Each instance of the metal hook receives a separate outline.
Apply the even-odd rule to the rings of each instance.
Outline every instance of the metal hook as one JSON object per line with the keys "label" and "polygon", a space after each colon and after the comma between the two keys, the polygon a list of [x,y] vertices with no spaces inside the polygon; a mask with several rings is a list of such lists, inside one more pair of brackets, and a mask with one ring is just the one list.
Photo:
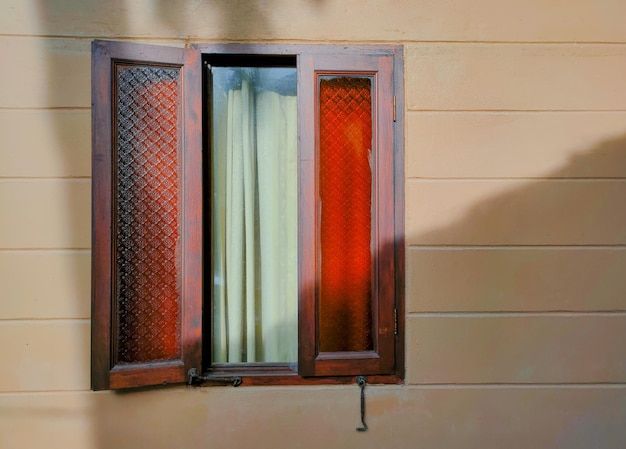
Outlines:
{"label": "metal hook", "polygon": [[358,427],[355,429],[359,432],[364,432],[368,430],[368,426],[365,422],[365,394],[366,376],[357,376],[356,381],[361,390],[360,397],[361,415],[362,427]]}

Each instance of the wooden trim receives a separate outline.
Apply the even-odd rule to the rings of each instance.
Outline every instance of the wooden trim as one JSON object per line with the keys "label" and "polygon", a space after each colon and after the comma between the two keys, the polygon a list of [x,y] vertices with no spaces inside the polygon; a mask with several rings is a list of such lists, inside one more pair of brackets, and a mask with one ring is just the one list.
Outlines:
{"label": "wooden trim", "polygon": [[[346,385],[356,383],[356,374],[350,374],[342,376],[306,377],[298,375],[297,368],[284,364],[240,364],[236,365],[218,365],[203,374],[207,379],[202,382],[202,386],[221,385],[230,385],[229,381],[236,377],[241,377],[241,386],[278,385]],[[394,375],[372,375],[367,377],[367,383],[372,384],[403,384],[402,379]]]}
{"label": "wooden trim", "polygon": [[318,54],[323,55],[385,55],[396,56],[402,52],[402,47],[397,45],[385,45],[369,44],[355,45],[333,44],[284,44],[262,43],[204,43],[199,42],[191,44],[191,48],[197,49],[203,54],[227,54],[250,55],[276,55],[301,56]]}
{"label": "wooden trim", "polygon": [[117,366],[110,371],[109,376],[109,389],[119,389],[152,385],[164,385],[172,383],[181,383],[181,379],[186,380],[186,372],[183,363],[178,361],[166,363],[140,364],[129,366]]}
{"label": "wooden trim", "polygon": [[112,90],[110,70],[111,58],[107,46],[98,41],[92,43],[92,227],[92,286],[91,369],[92,389],[100,390],[109,388],[109,373],[111,362],[111,294],[112,278],[111,269],[111,214],[112,166],[111,155],[112,139],[111,94]]}
{"label": "wooden trim", "polygon": [[405,109],[404,88],[404,73],[403,50],[402,46],[396,46],[393,53],[394,95],[396,100],[394,128],[393,132],[394,136],[394,223],[394,255],[395,277],[395,304],[397,319],[397,330],[395,350],[395,375],[402,380],[405,376],[405,334],[406,330],[405,323],[405,188],[404,167],[405,155],[404,151],[405,145],[405,126],[404,113]]}
{"label": "wooden trim", "polygon": [[186,49],[184,54],[183,77],[183,136],[182,189],[183,201],[182,226],[183,230],[182,255],[181,292],[183,304],[182,311],[182,327],[181,331],[182,357],[185,371],[178,378],[178,382],[186,382],[186,372],[193,367],[202,369],[203,324],[202,320],[203,306],[203,161],[202,133],[203,129],[202,117],[202,69],[201,56],[198,51]]}
{"label": "wooden trim", "polygon": [[[350,385],[356,383],[356,375],[349,376],[303,377],[296,374],[288,376],[280,375],[269,375],[265,376],[259,375],[249,375],[243,374],[241,377],[242,382],[240,386],[303,386],[326,385]],[[403,380],[395,375],[372,375],[367,377],[367,384],[375,384],[384,385],[386,384],[399,385],[403,384]],[[201,384],[206,386],[215,385],[226,385],[223,381],[218,379],[213,381],[209,379]]]}
{"label": "wooden trim", "polygon": [[316,353],[316,298],[317,294],[316,265],[317,232],[316,217],[316,147],[315,143],[316,139],[314,121],[315,100],[314,79],[314,58],[310,55],[300,55],[298,59],[297,76],[298,88],[298,125],[299,147],[298,174],[299,189],[298,238],[299,311],[298,320],[298,366],[301,373],[313,373],[315,368],[314,361]]}

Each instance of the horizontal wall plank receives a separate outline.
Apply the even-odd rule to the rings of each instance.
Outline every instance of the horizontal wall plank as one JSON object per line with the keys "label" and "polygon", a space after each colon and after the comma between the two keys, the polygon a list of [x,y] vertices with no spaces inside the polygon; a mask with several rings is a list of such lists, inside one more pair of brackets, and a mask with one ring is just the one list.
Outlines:
{"label": "horizontal wall plank", "polygon": [[407,382],[411,384],[468,383],[579,383],[626,382],[626,347],[623,343],[626,338],[626,315],[580,316],[532,316],[453,317],[413,316],[408,319],[407,352]]}
{"label": "horizontal wall plank", "polygon": [[240,447],[270,448],[285,447],[285,441],[298,441],[301,448],[375,448],[406,449],[408,441],[419,447],[456,449],[482,449],[486,448],[533,449],[620,448],[626,446],[626,433],[622,430],[626,417],[626,389],[608,387],[586,388],[462,388],[368,387],[366,420],[369,427],[367,438],[353,429],[359,424],[357,388],[351,386],[336,388],[217,388],[197,389],[169,388],[123,394],[107,393],[79,393],[0,396],[0,446],[5,447],[62,447],[68,449],[132,448],[145,447],[160,449],[200,447],[209,440],[213,449]]}
{"label": "horizontal wall plank", "polygon": [[503,2],[492,0],[454,3],[431,0],[395,0],[392,4],[384,0],[334,2],[274,0],[263,3],[191,0],[178,0],[155,3],[151,0],[112,0],[86,4],[78,0],[67,0],[59,3],[30,0],[4,0],[0,5],[0,29],[9,34],[22,34],[100,36],[198,37],[206,39],[303,39],[334,40],[355,39],[378,40],[463,40],[564,41],[625,42],[626,38],[622,20],[626,13],[626,7],[619,0],[552,2],[533,0],[522,2]]}
{"label": "horizontal wall plank", "polygon": [[2,281],[0,285],[0,296],[3,300],[0,309],[0,320],[9,319],[86,318],[90,318],[90,255],[82,253],[35,251],[18,252],[8,251],[0,251],[0,270]]}
{"label": "horizontal wall plank", "polygon": [[71,321],[34,321],[30,322],[18,321],[0,321],[0,344],[3,361],[0,365],[0,392],[38,391],[55,390],[84,390],[90,388],[90,323]]}
{"label": "horizontal wall plank", "polygon": [[409,245],[421,244],[426,245],[442,244],[449,245],[605,245],[626,244],[626,210],[623,206],[626,195],[626,182],[622,181],[497,181],[434,181],[408,182],[406,188],[406,238]]}
{"label": "horizontal wall plank", "polygon": [[[94,421],[91,404],[93,400],[93,394],[69,392],[52,394],[40,393],[35,395],[31,394],[0,394],[0,448],[29,448],[42,447],[76,449],[99,449],[94,438]],[[42,377],[46,375],[39,370],[38,374]]]}
{"label": "horizontal wall plank", "polygon": [[406,177],[448,178],[461,177],[501,177],[626,177],[626,112],[606,113],[462,113],[455,112],[434,113],[408,112],[407,117],[407,154]]}
{"label": "horizontal wall plank", "polygon": [[626,75],[626,46],[604,45],[592,45],[588,46],[483,44],[472,45],[458,44],[420,44],[405,47],[406,85],[407,108],[413,110],[626,110],[626,89],[620,88]]}
{"label": "horizontal wall plank", "polygon": [[[4,65],[12,69],[3,71],[0,87],[0,108],[89,108],[91,104],[91,38],[50,38],[28,37],[9,37],[5,36],[0,38],[0,52],[3,56]],[[184,46],[185,42],[179,41],[156,40],[148,42],[155,45]],[[97,20],[103,20],[100,16]]]}
{"label": "horizontal wall plank", "polygon": [[82,177],[91,175],[91,116],[89,110],[72,111],[62,110],[0,110],[0,177]]}
{"label": "horizontal wall plank", "polygon": [[[590,45],[586,46],[483,44],[419,44],[406,47],[406,76],[407,108],[415,110],[519,109],[542,110],[560,109],[569,110],[626,110],[626,93],[617,88],[626,74],[626,45]],[[0,86],[0,107],[90,107],[90,39],[71,39],[3,37],[0,41],[0,49],[13,70],[5,72],[6,79]],[[172,44],[172,42],[154,42],[162,44]]]}
{"label": "horizontal wall plank", "polygon": [[412,248],[407,253],[407,311],[412,312],[434,312],[563,311],[605,311],[626,310],[626,249],[615,250],[597,249],[473,249],[456,250]]}
{"label": "horizontal wall plank", "polygon": [[0,85],[0,108],[38,108],[61,107],[90,107],[91,100],[90,59],[90,39],[59,39],[3,37],[0,40],[0,52],[3,56],[3,65],[12,69],[3,71],[3,81]]}
{"label": "horizontal wall plank", "polygon": [[22,180],[0,182],[0,204],[4,205],[0,218],[0,248],[89,248],[91,243],[91,212],[90,208],[91,185],[88,181],[64,180],[53,180],[33,181]]}

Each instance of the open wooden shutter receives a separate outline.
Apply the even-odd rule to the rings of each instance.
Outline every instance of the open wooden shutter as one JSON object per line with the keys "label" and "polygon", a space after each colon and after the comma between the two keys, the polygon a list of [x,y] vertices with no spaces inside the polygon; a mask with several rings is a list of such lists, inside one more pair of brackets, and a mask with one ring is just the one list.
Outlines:
{"label": "open wooden shutter", "polygon": [[366,55],[311,54],[301,56],[298,63],[300,134],[300,260],[299,373],[304,376],[325,376],[393,374],[395,367],[395,339],[394,324],[395,292],[394,153],[393,130],[393,57],[389,55]]}
{"label": "open wooden shutter", "polygon": [[118,42],[95,41],[92,46],[93,224],[92,259],[92,389],[97,390],[183,382],[190,367],[200,369],[202,348],[202,259],[201,70],[200,55],[197,50],[159,47]]}

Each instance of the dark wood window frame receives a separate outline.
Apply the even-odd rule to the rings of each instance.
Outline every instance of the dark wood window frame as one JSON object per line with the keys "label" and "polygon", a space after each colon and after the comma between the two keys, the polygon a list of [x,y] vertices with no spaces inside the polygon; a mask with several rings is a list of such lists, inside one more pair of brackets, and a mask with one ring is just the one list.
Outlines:
{"label": "dark wood window frame", "polygon": [[[188,49],[171,48],[115,42],[94,41],[92,50],[93,174],[92,306],[92,388],[96,390],[124,388],[158,384],[187,382],[191,368],[204,374],[201,378],[207,385],[241,376],[243,385],[282,384],[332,384],[353,383],[356,375],[367,375],[369,383],[401,383],[404,376],[404,111],[402,47],[398,46],[290,45],[260,44],[197,44]],[[298,370],[279,364],[210,365],[210,332],[202,310],[209,287],[203,284],[204,275],[202,238],[203,204],[203,147],[208,148],[206,109],[203,105],[202,59],[220,54],[250,58],[280,56],[295,56],[298,74],[299,198],[299,351]],[[180,347],[176,357],[165,361],[142,363],[118,363],[116,353],[117,340],[116,331],[115,193],[115,64],[131,64],[179,67],[181,75],[178,131],[179,141],[181,223],[180,234],[181,255],[177,271],[180,302]],[[377,237],[374,244],[376,289],[374,295],[377,350],[373,353],[317,353],[316,274],[316,216],[316,162],[315,77],[319,74],[345,74],[364,73],[376,75],[374,139],[384,143],[382,162],[385,166],[375,171]]]}

